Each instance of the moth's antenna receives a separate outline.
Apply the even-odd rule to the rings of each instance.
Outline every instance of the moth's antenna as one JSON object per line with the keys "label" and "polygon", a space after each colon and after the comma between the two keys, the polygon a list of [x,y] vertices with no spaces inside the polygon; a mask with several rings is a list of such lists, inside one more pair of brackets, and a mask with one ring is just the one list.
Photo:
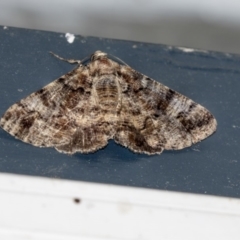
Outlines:
{"label": "moth's antenna", "polygon": [[91,55],[90,55],[86,57],[81,60],[82,65],[83,64],[88,61],[90,61],[91,57]]}
{"label": "moth's antenna", "polygon": [[82,61],[80,60],[71,59],[67,59],[63,58],[56,54],[52,52],[48,52],[51,54],[55,57],[63,61],[65,61],[71,64],[73,64],[77,63],[77,64],[81,65]]}
{"label": "moth's antenna", "polygon": [[109,56],[115,60],[116,60],[121,63],[127,66],[130,66],[126,63],[121,59],[113,55],[109,54],[106,54]]}
{"label": "moth's antenna", "polygon": [[[67,62],[71,64],[76,64],[76,63],[80,65],[84,64],[85,62],[90,61],[91,57],[91,55],[88,56],[81,60],[71,59],[67,59],[63,58],[56,54],[50,51],[49,53],[52,54],[52,55],[60,60]],[[123,65],[129,66],[129,65],[119,58],[113,55],[109,54],[106,55],[110,56],[113,60],[116,60],[120,63],[125,64]]]}

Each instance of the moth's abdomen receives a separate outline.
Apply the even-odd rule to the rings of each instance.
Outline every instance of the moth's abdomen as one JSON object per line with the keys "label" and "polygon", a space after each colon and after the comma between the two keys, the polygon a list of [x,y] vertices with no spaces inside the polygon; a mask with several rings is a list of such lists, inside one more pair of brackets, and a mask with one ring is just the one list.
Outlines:
{"label": "moth's abdomen", "polygon": [[101,78],[96,82],[95,88],[97,100],[101,108],[110,112],[115,111],[117,107],[119,99],[119,88],[117,80],[114,76],[105,76]]}

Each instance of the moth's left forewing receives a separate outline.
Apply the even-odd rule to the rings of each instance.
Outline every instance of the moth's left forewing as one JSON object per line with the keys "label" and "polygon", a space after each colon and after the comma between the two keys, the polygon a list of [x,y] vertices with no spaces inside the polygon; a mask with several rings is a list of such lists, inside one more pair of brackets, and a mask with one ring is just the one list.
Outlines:
{"label": "moth's left forewing", "polygon": [[74,118],[82,115],[81,108],[85,106],[88,99],[83,89],[87,89],[86,85],[81,87],[77,86],[77,82],[73,80],[76,75],[79,69],[75,69],[65,75],[47,85],[41,89],[31,94],[13,105],[5,112],[0,121],[0,126],[6,131],[17,138],[27,143],[42,147],[46,146],[47,147],[65,144],[70,141],[72,133],[74,134],[76,126]]}

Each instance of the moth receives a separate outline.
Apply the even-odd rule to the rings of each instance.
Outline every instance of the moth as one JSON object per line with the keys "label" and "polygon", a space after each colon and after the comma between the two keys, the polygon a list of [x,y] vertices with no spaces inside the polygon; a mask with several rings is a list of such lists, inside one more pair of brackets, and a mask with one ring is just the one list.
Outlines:
{"label": "moth", "polygon": [[107,54],[101,51],[96,51],[85,65],[81,60],[64,59],[55,54],[53,55],[60,59],[72,63],[78,63],[76,68],[63,76],[11,106],[1,118],[0,125],[3,129],[18,139],[39,147],[53,147],[60,152],[70,154],[79,153],[89,153],[99,150],[107,145],[110,138],[117,143],[137,153],[154,154],[159,154],[164,150],[176,150],[188,147],[206,138],[216,131],[217,122],[211,113],[201,105],[160,83],[136,71],[126,64],[117,62],[109,58]]}

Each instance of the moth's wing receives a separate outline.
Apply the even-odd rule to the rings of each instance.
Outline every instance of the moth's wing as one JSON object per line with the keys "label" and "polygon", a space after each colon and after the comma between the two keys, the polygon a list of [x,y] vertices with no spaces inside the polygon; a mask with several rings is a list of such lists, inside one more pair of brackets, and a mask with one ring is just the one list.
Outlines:
{"label": "moth's wing", "polygon": [[122,108],[116,133],[114,138],[117,142],[130,149],[136,152],[151,154],[161,153],[165,149],[182,149],[200,141],[211,135],[216,129],[217,123],[214,117],[207,109],[188,98],[178,93],[158,82],[145,76],[126,66],[122,66],[119,77],[123,91],[122,94]]}
{"label": "moth's wing", "polygon": [[75,152],[92,152],[104,147],[107,143],[109,126],[102,126],[99,116],[100,109],[95,105],[94,97],[91,86],[92,85],[87,68],[80,66],[67,74],[52,82],[40,90],[32,94],[13,105],[6,111],[0,121],[0,126],[6,131],[17,138],[25,142],[41,147],[55,147],[58,151],[71,154]]}

